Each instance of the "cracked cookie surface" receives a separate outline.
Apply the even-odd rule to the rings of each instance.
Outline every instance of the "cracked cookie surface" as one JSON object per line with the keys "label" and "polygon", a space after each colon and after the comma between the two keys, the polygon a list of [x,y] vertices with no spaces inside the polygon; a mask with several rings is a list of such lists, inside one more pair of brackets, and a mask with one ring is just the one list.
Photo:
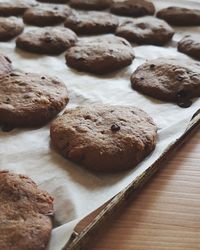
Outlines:
{"label": "cracked cookie surface", "polygon": [[53,118],[64,108],[68,101],[68,94],[65,85],[60,81],[56,78],[38,74],[17,72],[11,72],[11,73],[0,76],[0,124],[5,125],[16,127],[20,127],[39,126],[45,124]]}
{"label": "cracked cookie surface", "polygon": [[131,77],[132,87],[140,92],[155,98],[166,101],[174,102],[178,104],[183,107],[187,107],[191,105],[191,100],[192,98],[200,96],[200,63],[188,60],[169,59],[165,58],[160,58],[158,59],[150,60],[143,64],[138,67]]}
{"label": "cracked cookie surface", "polygon": [[179,51],[192,57],[198,60],[200,60],[200,35],[198,34],[190,34],[192,35],[187,35],[181,39],[178,43],[178,51]]}
{"label": "cracked cookie surface", "polygon": [[50,131],[52,143],[57,150],[65,157],[92,170],[102,171],[106,172],[124,170],[132,168],[144,159],[155,148],[156,142],[156,127],[152,119],[143,111],[134,107],[113,106],[105,105],[93,105],[89,106],[84,106],[66,110],[64,114],[55,120],[51,125]]}
{"label": "cracked cookie surface", "polygon": [[28,0],[29,1],[21,0],[12,0],[10,1],[1,1],[0,4],[0,16],[19,16],[23,14],[27,9],[37,5],[38,4],[34,1]]}
{"label": "cracked cookie surface", "polygon": [[126,1],[113,2],[111,5],[111,12],[118,15],[127,16],[138,17],[148,15],[153,15],[155,11],[155,7],[153,3],[145,0],[124,0]]}
{"label": "cracked cookie surface", "polygon": [[71,48],[67,51],[65,56],[67,65],[72,68],[74,68],[80,71],[89,72],[94,74],[101,75],[114,72],[114,71],[119,70],[131,64],[135,56],[132,48],[124,44],[120,44],[119,42],[112,43],[104,42],[102,43],[98,42],[90,43],[83,43],[82,45],[78,45]]}
{"label": "cracked cookie surface", "polygon": [[9,250],[45,250],[49,241],[52,228],[52,222],[50,216],[53,216],[53,198],[48,193],[41,190],[36,185],[29,177],[12,173],[8,171],[0,171],[0,211],[1,209],[0,218],[0,249]]}
{"label": "cracked cookie surface", "polygon": [[71,30],[67,28],[61,27],[52,28],[48,27],[44,27],[46,28],[37,28],[31,31],[24,32],[24,33],[19,36],[16,40],[16,46],[21,49],[31,52],[41,54],[47,54],[54,55],[59,54],[63,52],[75,44],[77,40],[77,37],[75,33]]}
{"label": "cracked cookie surface", "polygon": [[89,11],[85,12],[75,12],[67,17],[65,23],[64,22],[65,27],[69,28],[75,31],[76,33],[81,34],[93,34],[114,33],[118,25],[118,18],[110,13],[94,11]]}
{"label": "cracked cookie surface", "polygon": [[113,0],[70,0],[69,4],[74,8],[86,10],[100,10],[105,9],[109,7],[112,1]]}
{"label": "cracked cookie surface", "polygon": [[181,26],[185,26],[200,25],[200,10],[196,9],[191,9],[179,7],[172,6],[170,7],[159,10],[156,15],[157,17],[162,19],[173,25]]}
{"label": "cracked cookie surface", "polygon": [[65,6],[56,5],[52,4],[46,4],[42,5],[39,5],[32,8],[27,9],[23,15],[23,19],[25,23],[32,25],[39,26],[49,26],[56,25],[62,22],[64,22],[65,18],[69,15],[71,15],[72,11],[71,8],[65,5]]}
{"label": "cracked cookie surface", "polygon": [[24,28],[24,24],[23,24],[22,20],[16,17],[0,17],[0,41],[7,41],[13,38],[22,33]]}
{"label": "cracked cookie surface", "polygon": [[174,34],[174,32],[173,28],[169,26],[166,22],[157,18],[148,16],[150,17],[145,17],[132,20],[123,22],[116,30],[116,35],[123,37],[129,41],[134,43],[143,44],[163,45],[168,42],[170,41]]}

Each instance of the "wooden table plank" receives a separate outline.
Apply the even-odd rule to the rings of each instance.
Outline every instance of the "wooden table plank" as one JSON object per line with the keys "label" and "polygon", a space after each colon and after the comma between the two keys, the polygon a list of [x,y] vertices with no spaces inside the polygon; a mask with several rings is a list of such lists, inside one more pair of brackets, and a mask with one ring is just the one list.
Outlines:
{"label": "wooden table plank", "polygon": [[122,210],[119,216],[102,230],[103,231],[92,244],[90,249],[97,250],[113,249],[120,250],[170,250],[200,250],[200,130],[181,149],[166,165],[143,189],[132,201],[126,208]]}

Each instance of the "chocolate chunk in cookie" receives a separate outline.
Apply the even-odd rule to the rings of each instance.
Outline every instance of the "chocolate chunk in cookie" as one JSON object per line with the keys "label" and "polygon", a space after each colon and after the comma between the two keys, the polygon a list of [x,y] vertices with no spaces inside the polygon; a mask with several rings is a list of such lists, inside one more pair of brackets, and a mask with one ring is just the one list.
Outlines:
{"label": "chocolate chunk in cookie", "polygon": [[94,11],[90,11],[86,12],[75,12],[71,15],[67,17],[65,23],[64,22],[65,27],[67,27],[75,31],[76,33],[81,34],[92,34],[109,33],[114,32],[118,25],[118,18],[113,15],[109,13],[100,12]]}
{"label": "chocolate chunk in cookie", "polygon": [[4,55],[2,54],[0,54],[0,76],[11,72],[12,70],[12,64],[10,59]]}
{"label": "chocolate chunk in cookie", "polygon": [[148,1],[144,0],[124,0],[126,1],[122,1],[114,2],[111,6],[111,12],[118,15],[127,16],[138,17],[148,15],[153,15],[155,11],[155,9],[154,4]]}
{"label": "chocolate chunk in cookie", "polygon": [[11,39],[15,37],[21,33],[23,32],[24,26],[23,22],[19,18],[15,17],[0,17],[0,41],[6,41]]}
{"label": "chocolate chunk in cookie", "polygon": [[200,64],[193,61],[188,60],[184,61],[175,59],[159,58],[147,62],[138,67],[131,77],[132,87],[142,93],[155,98],[165,101],[174,102],[178,104],[183,107],[188,107],[191,102],[192,98],[200,96]]}
{"label": "chocolate chunk in cookie", "polygon": [[30,1],[12,0],[10,1],[0,1],[0,16],[19,16],[23,14],[27,9],[36,5],[36,2],[34,1],[28,0]]}
{"label": "chocolate chunk in cookie", "polygon": [[111,171],[116,171],[129,169],[134,167],[155,149],[156,141],[156,127],[152,119],[143,111],[134,107],[113,106],[105,105],[93,105],[89,106],[84,106],[66,110],[64,114],[55,120],[51,125],[50,131],[52,143],[57,150],[66,158],[93,170],[108,172]]}
{"label": "chocolate chunk in cookie", "polygon": [[112,1],[113,0],[70,0],[70,5],[74,8],[86,10],[100,10],[105,9],[109,7]]}
{"label": "chocolate chunk in cookie", "polygon": [[144,18],[139,18],[134,20],[126,21],[119,26],[116,30],[116,35],[126,38],[128,41],[140,44],[164,45],[165,43],[169,42],[174,34],[174,30],[164,21],[158,19],[154,17],[142,17]]}
{"label": "chocolate chunk in cookie", "polygon": [[167,7],[169,8],[165,8],[157,12],[157,17],[162,19],[173,25],[181,26],[185,26],[200,25],[200,10],[196,9],[190,9],[178,7]]}
{"label": "chocolate chunk in cookie", "polygon": [[102,74],[106,74],[123,68],[131,64],[134,58],[134,54],[133,49],[126,45],[118,44],[111,44],[104,42],[106,43],[94,43],[88,44],[78,45],[71,48],[67,51],[65,56],[66,58],[66,62],[68,66],[78,70],[92,73],[101,75]]}
{"label": "chocolate chunk in cookie", "polygon": [[52,28],[47,27],[45,28],[38,28],[31,31],[28,31],[22,34],[18,37],[16,41],[16,45],[17,47],[30,52],[42,54],[47,54],[54,55],[59,54],[63,52],[67,49],[74,45],[77,40],[77,36],[76,35],[72,30],[62,27],[58,27]]}
{"label": "chocolate chunk in cookie", "polygon": [[52,222],[50,216],[53,216],[53,198],[48,193],[41,190],[36,185],[29,177],[12,173],[7,171],[0,171],[0,219],[1,223],[0,232],[0,249],[5,250],[17,249],[24,250],[31,249],[44,250],[46,249],[50,238],[52,227]]}
{"label": "chocolate chunk in cookie", "polygon": [[188,55],[198,60],[200,60],[200,35],[198,34],[190,34],[192,35],[187,35],[179,41],[178,45],[178,49],[179,51]]}
{"label": "chocolate chunk in cookie", "polygon": [[64,6],[50,4],[48,5],[41,5],[31,8],[30,8],[24,13],[23,18],[24,22],[28,24],[42,27],[43,26],[49,26],[56,25],[62,22],[64,22],[65,18],[72,13],[72,10],[67,6],[66,5]]}
{"label": "chocolate chunk in cookie", "polygon": [[11,72],[10,74],[0,76],[0,124],[15,127],[27,127],[40,126],[45,124],[53,118],[64,108],[68,101],[68,94],[66,88],[63,83],[56,78],[53,78],[48,76],[30,73]]}

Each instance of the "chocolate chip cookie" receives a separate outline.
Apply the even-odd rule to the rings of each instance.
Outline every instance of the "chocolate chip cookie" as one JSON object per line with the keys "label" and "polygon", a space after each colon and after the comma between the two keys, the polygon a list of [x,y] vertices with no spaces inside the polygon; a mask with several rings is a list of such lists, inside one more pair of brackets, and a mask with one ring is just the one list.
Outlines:
{"label": "chocolate chip cookie", "polygon": [[174,34],[174,30],[164,21],[158,19],[154,17],[142,17],[144,18],[139,18],[134,20],[126,21],[119,26],[116,30],[116,35],[126,38],[128,41],[140,44],[144,44],[163,45],[170,41]]}
{"label": "chocolate chip cookie", "polygon": [[48,76],[30,73],[11,72],[10,74],[0,76],[0,124],[4,126],[15,127],[27,127],[40,126],[45,124],[53,118],[64,108],[68,101],[68,94],[66,88],[63,83],[56,78],[53,78]]}
{"label": "chocolate chip cookie", "polygon": [[64,22],[65,27],[67,27],[75,31],[76,33],[81,34],[92,34],[109,33],[114,32],[116,28],[118,25],[118,18],[113,15],[109,13],[93,11],[90,11],[86,12],[75,12],[71,15],[67,17],[65,23]]}
{"label": "chocolate chip cookie", "polygon": [[48,5],[44,4],[46,5],[41,5],[31,8],[30,8],[24,13],[23,18],[24,22],[28,24],[42,27],[43,26],[49,26],[56,25],[64,21],[66,17],[72,13],[72,9],[71,11],[70,7],[57,5],[50,4]]}
{"label": "chocolate chip cookie", "polygon": [[130,47],[132,47],[130,43],[125,39],[121,37],[113,35],[114,34],[108,34],[104,35],[95,37],[86,37],[79,39],[79,40],[76,44],[78,45],[89,44],[93,43],[92,44],[98,43],[99,44],[105,43],[103,44],[107,43],[111,45],[111,44],[115,44],[124,45]]}
{"label": "chocolate chip cookie", "polygon": [[193,61],[187,60],[186,61],[182,60],[175,59],[159,58],[147,62],[138,67],[131,77],[132,87],[142,93],[160,100],[172,102],[178,103],[177,104],[182,107],[188,107],[192,104],[191,99],[200,96],[200,64]]}
{"label": "chocolate chip cookie", "polygon": [[153,15],[155,11],[155,9],[154,4],[148,1],[144,0],[127,0],[123,1],[113,2],[110,8],[111,12],[118,15],[127,16],[138,17],[148,15]]}
{"label": "chocolate chip cookie", "polygon": [[37,249],[38,250],[45,250],[47,247],[52,228],[51,216],[53,215],[53,198],[48,193],[41,190],[36,185],[29,177],[12,173],[7,171],[0,171],[0,220],[1,224],[0,231],[0,249],[5,250],[17,249],[24,250],[30,249],[31,250]]}
{"label": "chocolate chip cookie", "polygon": [[23,29],[24,29],[24,25],[21,19],[20,19],[16,17],[0,17],[0,41],[7,41],[15,37],[21,33],[22,33]]}
{"label": "chocolate chip cookie", "polygon": [[165,8],[157,12],[157,17],[163,19],[169,23],[173,25],[181,26],[185,26],[200,25],[200,10],[196,9],[190,9],[178,7],[172,7],[174,6],[166,8]]}
{"label": "chocolate chip cookie", "polygon": [[200,35],[198,34],[190,34],[192,35],[187,35],[182,39],[179,41],[178,45],[178,49],[179,51],[188,55],[198,60],[200,60]]}
{"label": "chocolate chip cookie", "polygon": [[38,2],[49,3],[63,4],[68,2],[70,0],[37,0]]}
{"label": "chocolate chip cookie", "polygon": [[131,64],[135,56],[132,48],[128,47],[127,45],[119,44],[111,44],[104,42],[106,43],[95,43],[79,45],[72,47],[67,51],[65,56],[67,65],[72,68],[82,71],[88,72],[100,75],[110,73],[117,70],[121,69]]}
{"label": "chocolate chip cookie", "polygon": [[23,14],[27,9],[36,5],[36,2],[34,1],[28,0],[30,1],[12,0],[10,2],[2,1],[0,3],[0,16],[19,16]]}
{"label": "chocolate chip cookie", "polygon": [[12,70],[12,64],[10,59],[4,55],[2,54],[0,54],[0,76],[11,72]]}
{"label": "chocolate chip cookie", "polygon": [[67,49],[74,45],[77,40],[77,37],[75,33],[71,30],[64,27],[57,27],[53,28],[47,27],[45,28],[38,28],[31,31],[28,31],[22,34],[17,38],[16,42],[16,46],[21,49],[26,50],[26,51],[35,53],[44,54],[54,55],[59,54],[63,52]]}
{"label": "chocolate chip cookie", "polygon": [[113,0],[70,0],[70,5],[74,8],[86,10],[100,10],[105,9],[109,7],[112,1]]}
{"label": "chocolate chip cookie", "polygon": [[152,119],[143,111],[134,107],[113,106],[105,105],[92,105],[90,106],[84,106],[66,110],[64,114],[58,118],[51,124],[50,133],[52,143],[55,148],[66,158],[93,170],[108,172],[113,171],[126,170],[134,167],[155,149],[156,141],[156,127]]}

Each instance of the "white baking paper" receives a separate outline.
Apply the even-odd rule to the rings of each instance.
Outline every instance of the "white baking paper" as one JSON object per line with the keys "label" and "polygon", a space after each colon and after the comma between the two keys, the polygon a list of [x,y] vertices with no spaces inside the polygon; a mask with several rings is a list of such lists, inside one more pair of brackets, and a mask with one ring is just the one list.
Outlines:
{"label": "white baking paper", "polygon": [[[192,116],[200,106],[200,100],[196,100],[190,108],[185,109],[181,108],[174,104],[167,103],[156,100],[143,95],[131,89],[130,82],[130,75],[137,67],[147,59],[153,59],[158,57],[188,59],[186,55],[177,52],[176,43],[185,34],[196,32],[200,32],[200,28],[189,27],[187,28],[176,28],[177,33],[175,35],[172,42],[166,47],[151,46],[143,46],[133,47],[136,57],[131,66],[115,73],[99,77],[85,73],[81,73],[68,68],[65,64],[64,53],[60,56],[43,56],[24,52],[15,48],[15,41],[4,43],[0,43],[0,53],[3,53],[10,57],[16,69],[43,74],[47,74],[58,77],[63,80],[68,88],[70,98],[70,102],[67,108],[78,105],[97,103],[119,105],[132,105],[143,109],[153,118],[158,127],[158,142],[155,151],[133,170],[114,174],[102,174],[91,172],[65,159],[54,151],[50,146],[49,129],[49,125],[38,129],[16,129],[8,133],[0,132],[0,170],[6,169],[11,170],[17,173],[25,174],[32,178],[41,188],[49,192],[55,199],[55,218],[58,226],[52,231],[52,235],[48,250],[60,250],[68,240],[76,224],[85,216],[114,196],[123,189],[154,162],[170,144],[183,134]],[[156,5],[157,9],[172,5],[176,5],[196,8],[200,8],[200,3],[191,1],[154,1]],[[34,28],[32,27],[26,27],[26,30]]]}

